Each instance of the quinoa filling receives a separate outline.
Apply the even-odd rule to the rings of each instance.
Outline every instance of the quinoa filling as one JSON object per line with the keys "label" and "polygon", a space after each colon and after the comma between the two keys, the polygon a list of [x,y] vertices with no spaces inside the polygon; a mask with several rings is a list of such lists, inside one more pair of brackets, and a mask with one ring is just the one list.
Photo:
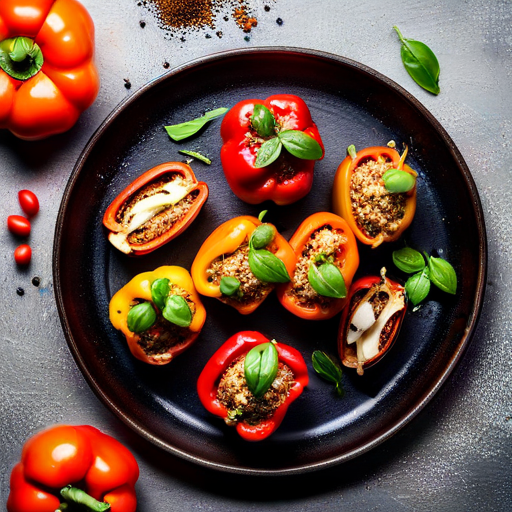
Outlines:
{"label": "quinoa filling", "polygon": [[325,225],[313,232],[305,245],[301,254],[298,259],[292,281],[292,287],[290,292],[294,297],[298,305],[308,308],[318,305],[323,309],[328,308],[333,299],[319,295],[313,288],[310,283],[308,277],[308,273],[310,265],[315,263],[317,256],[324,255],[326,258],[333,257],[335,264],[341,249],[339,248],[347,242],[345,235],[339,230],[334,229],[329,225]]}
{"label": "quinoa filling", "polygon": [[[251,271],[248,259],[249,247],[246,242],[234,252],[228,255],[223,255],[215,259],[207,270],[208,281],[220,286],[220,282],[223,277],[235,277],[240,283],[239,293],[230,297],[223,297],[222,300],[228,301],[232,300],[238,303],[249,303],[263,299],[273,288],[272,284],[260,281]],[[266,248],[274,253],[273,243]]]}
{"label": "quinoa filling", "polygon": [[394,165],[389,161],[380,162],[368,159],[354,170],[351,179],[350,197],[353,214],[359,228],[370,238],[374,238],[381,233],[391,235],[399,229],[401,221],[405,215],[406,197],[404,193],[390,193],[385,187],[381,176]]}
{"label": "quinoa filling", "polygon": [[[177,203],[166,208],[154,216],[128,235],[127,240],[129,244],[144,244],[160,236],[168,230],[185,216],[199,195],[199,190],[193,190]],[[169,173],[148,184],[140,190],[127,201],[122,206],[116,214],[116,221],[121,224],[127,226],[133,217],[132,211],[134,206],[142,200],[160,193],[167,193],[161,188],[165,185],[182,176],[178,173]],[[190,180],[183,180],[184,186],[192,186],[193,182]]]}
{"label": "quinoa filling", "polygon": [[[181,327],[168,321],[162,316],[161,312],[157,311],[157,319],[153,326],[139,334],[139,338],[137,342],[147,356],[159,356],[166,355],[170,348],[180,345],[187,341],[191,332],[189,328],[185,327]],[[192,313],[192,317],[194,316],[196,307],[191,295],[185,290],[173,284],[170,288],[171,295],[180,295],[185,299]],[[131,305],[132,307],[144,301],[136,298]]]}
{"label": "quinoa filling", "polygon": [[225,371],[220,380],[217,392],[217,398],[228,411],[228,416],[225,420],[227,425],[232,426],[241,421],[251,425],[256,425],[272,416],[276,409],[285,402],[291,388],[295,382],[293,373],[287,365],[279,363],[277,375],[269,389],[262,397],[257,398],[252,394],[247,386],[245,379],[244,367],[245,355],[234,361]]}

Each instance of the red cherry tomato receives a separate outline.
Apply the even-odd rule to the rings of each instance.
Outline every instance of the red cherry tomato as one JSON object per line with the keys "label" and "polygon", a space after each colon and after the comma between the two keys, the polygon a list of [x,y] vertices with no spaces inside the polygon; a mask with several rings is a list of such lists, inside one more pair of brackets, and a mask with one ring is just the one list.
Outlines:
{"label": "red cherry tomato", "polygon": [[28,265],[31,259],[32,251],[30,246],[26,244],[22,244],[16,248],[14,252],[14,256],[15,260],[18,265]]}
{"label": "red cherry tomato", "polygon": [[31,225],[29,220],[24,217],[17,215],[10,215],[7,219],[7,226],[10,232],[16,235],[20,236],[25,237],[29,236],[31,229]]}
{"label": "red cherry tomato", "polygon": [[22,209],[28,216],[33,216],[37,214],[39,210],[39,202],[37,196],[32,192],[28,190],[22,190],[18,192],[19,203]]}

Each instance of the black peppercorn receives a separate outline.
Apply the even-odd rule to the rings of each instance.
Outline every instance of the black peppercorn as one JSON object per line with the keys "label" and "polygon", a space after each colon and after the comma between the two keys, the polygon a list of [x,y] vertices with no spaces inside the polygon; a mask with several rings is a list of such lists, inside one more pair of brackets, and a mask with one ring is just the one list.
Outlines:
{"label": "black peppercorn", "polygon": [[37,287],[40,285],[40,278],[36,276],[37,277],[33,277],[32,282],[33,285]]}
{"label": "black peppercorn", "polygon": [[16,292],[19,296],[23,296],[24,294],[24,289],[20,287],[19,286],[16,290]]}
{"label": "black peppercorn", "polygon": [[277,17],[276,22],[279,26],[283,25],[283,20],[281,18],[278,18]]}

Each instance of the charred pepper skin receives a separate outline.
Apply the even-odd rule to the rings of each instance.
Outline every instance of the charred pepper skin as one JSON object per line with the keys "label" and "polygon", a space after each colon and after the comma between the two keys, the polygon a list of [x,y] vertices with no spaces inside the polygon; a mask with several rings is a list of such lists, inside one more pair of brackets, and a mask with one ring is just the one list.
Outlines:
{"label": "charred pepper skin", "polygon": [[[197,384],[198,395],[204,407],[211,413],[223,419],[228,418],[228,409],[217,399],[217,391],[219,382],[224,372],[235,360],[249,352],[252,348],[263,343],[268,343],[270,340],[257,331],[242,331],[232,336],[215,352],[206,365],[200,375]],[[292,371],[294,375],[294,382],[284,403],[277,408],[272,416],[256,425],[250,425],[242,421],[237,422],[236,429],[238,433],[244,440],[254,442],[263,440],[270,436],[281,424],[291,403],[297,399],[308,384],[309,380],[306,364],[301,354],[294,348],[281,343],[275,344],[279,357],[279,361],[287,365]]]}
{"label": "charred pepper skin", "polygon": [[41,69],[33,76],[25,80],[16,79],[0,68],[0,128],[7,128],[17,137],[27,140],[36,140],[67,131],[74,125],[83,111],[90,107],[96,98],[99,90],[99,76],[94,63],[94,24],[86,9],[77,0],[1,0],[0,5],[0,41],[22,36],[32,39],[42,50],[44,61]]}
{"label": "charred pepper skin", "polygon": [[[335,259],[335,263],[343,276],[346,286],[348,290],[359,265],[359,254],[355,237],[344,219],[330,212],[317,212],[304,220],[299,226],[289,242],[296,255],[297,261],[300,257],[312,234],[324,226],[329,226],[342,232],[346,242],[337,253]],[[300,318],[311,320],[326,320],[331,318],[341,311],[347,303],[347,298],[332,299],[328,308],[323,310],[318,304],[310,308],[298,303],[292,294],[294,269],[290,275],[292,279],[290,283],[279,285],[276,290],[278,301],[289,311]]]}
{"label": "charred pepper skin", "polygon": [[260,168],[255,167],[256,156],[262,141],[248,141],[248,135],[257,137],[256,133],[251,127],[251,118],[255,104],[262,104],[270,110],[284,129],[300,130],[313,138],[324,148],[317,126],[312,120],[310,112],[305,102],[297,96],[286,94],[269,96],[266,100],[252,99],[244,100],[236,104],[224,117],[221,127],[221,136],[224,143],[221,150],[221,160],[225,176],[232,191],[241,200],[250,204],[259,204],[270,199],[278,205],[291,204],[306,196],[312,188],[315,160],[304,160],[293,156],[283,149],[277,160],[268,166]]}
{"label": "charred pepper skin", "polygon": [[[176,266],[162,266],[151,272],[145,272],[137,275],[131,280],[112,297],[109,306],[109,315],[112,325],[122,333],[125,337],[132,355],[143,362],[154,365],[162,365],[167,364],[193,344],[200,333],[206,319],[206,311],[195,288],[189,273],[186,269]],[[189,328],[189,335],[183,343],[170,347],[164,358],[146,354],[139,344],[140,335],[130,331],[128,327],[128,316],[133,299],[141,299],[152,303],[151,284],[158,278],[167,278],[172,283],[187,291],[191,296],[196,308]]]}
{"label": "charred pepper skin", "polygon": [[138,244],[128,243],[130,249],[129,256],[142,256],[150,253],[182,234],[193,222],[208,199],[209,191],[207,183],[198,181],[191,167],[181,162],[168,162],[159,165],[145,172],[130,184],[114,199],[105,212],[103,219],[103,224],[108,231],[110,235],[122,232],[124,226],[117,221],[117,214],[125,202],[151,182],[168,174],[178,174],[185,180],[192,181],[194,186],[189,193],[199,192],[190,208],[183,217],[176,222],[166,231],[159,236],[145,243]]}
{"label": "charred pepper skin", "polygon": [[350,195],[352,174],[366,160],[372,160],[376,161],[380,158],[389,158],[394,168],[403,170],[416,177],[417,173],[403,162],[406,153],[402,156],[394,149],[387,147],[369,147],[357,152],[355,159],[348,156],[342,161],[336,172],[332,192],[333,212],[344,218],[359,241],[374,248],[385,242],[395,242],[411,224],[415,214],[417,199],[417,185],[410,191],[406,193],[405,214],[401,220],[399,228],[392,234],[380,233],[375,237],[369,237],[358,224],[353,213],[352,204]]}
{"label": "charred pepper skin", "polygon": [[55,512],[62,500],[58,498],[60,489],[72,483],[97,500],[110,503],[112,512],[135,512],[137,503],[135,485],[139,475],[138,464],[129,450],[116,440],[93,427],[85,425],[80,426],[56,425],[35,435],[27,441],[22,450],[21,461],[12,470],[10,482],[10,492],[7,502],[7,512]]}

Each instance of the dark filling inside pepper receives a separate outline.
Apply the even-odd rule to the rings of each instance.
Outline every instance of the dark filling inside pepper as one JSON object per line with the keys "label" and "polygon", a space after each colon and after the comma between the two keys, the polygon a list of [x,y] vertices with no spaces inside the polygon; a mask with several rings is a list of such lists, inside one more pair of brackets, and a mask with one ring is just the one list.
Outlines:
{"label": "dark filling inside pepper", "polygon": [[276,377],[268,391],[261,398],[256,398],[249,390],[246,383],[244,373],[245,355],[237,359],[226,369],[219,382],[217,393],[217,399],[228,409],[228,416],[225,420],[226,424],[234,426],[239,420],[251,425],[256,425],[272,416],[276,409],[285,402],[289,392],[295,381],[293,373],[288,366],[280,362]]}
{"label": "dark filling inside pepper", "polygon": [[[175,224],[181,220],[187,213],[199,195],[199,190],[193,190],[177,203],[166,208],[157,214],[137,229],[128,235],[127,240],[129,244],[145,244],[167,232]],[[130,221],[132,208],[139,202],[144,199],[163,192],[162,187],[182,175],[178,173],[169,173],[149,183],[141,189],[122,205],[116,215],[116,221],[121,224],[127,225]]]}
{"label": "dark filling inside pepper", "polygon": [[[139,334],[139,339],[137,342],[147,356],[161,356],[166,357],[169,350],[173,347],[178,346],[184,343],[189,339],[191,332],[189,328],[185,327],[181,327],[166,320],[159,311],[157,314],[157,321],[148,329]],[[187,291],[173,284],[171,290],[171,294],[180,295],[184,297],[194,316],[196,308],[191,296]],[[136,299],[131,304],[132,307],[144,300]]]}
{"label": "dark filling inside pepper", "polygon": [[350,196],[353,214],[358,226],[367,237],[374,238],[381,233],[391,235],[399,229],[401,221],[405,215],[406,195],[402,193],[391,193],[385,188],[382,176],[387,170],[393,167],[392,161],[387,160],[380,162],[369,159],[360,164],[352,173],[350,187]]}
{"label": "dark filling inside pepper", "polygon": [[319,228],[311,234],[310,238],[303,248],[301,255],[298,259],[292,281],[293,285],[290,292],[299,306],[307,308],[313,308],[318,305],[323,309],[328,309],[334,299],[319,295],[313,288],[309,282],[308,273],[310,265],[314,263],[317,256],[323,255],[327,258],[332,257],[334,264],[340,265],[340,257],[342,253],[342,246],[348,241],[341,230],[337,230],[328,224]]}

